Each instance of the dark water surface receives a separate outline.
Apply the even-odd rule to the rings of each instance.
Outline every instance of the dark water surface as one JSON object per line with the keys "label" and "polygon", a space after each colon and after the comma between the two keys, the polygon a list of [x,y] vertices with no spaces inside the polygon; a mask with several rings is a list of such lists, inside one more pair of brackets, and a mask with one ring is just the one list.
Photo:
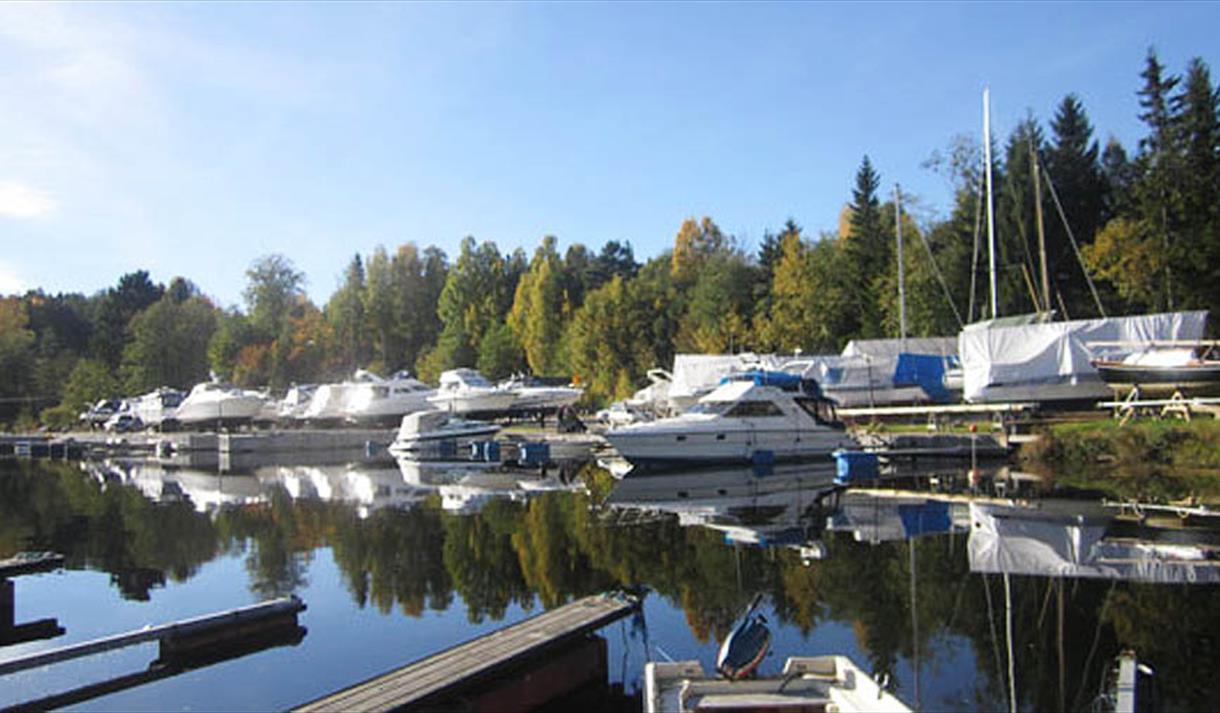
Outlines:
{"label": "dark water surface", "polygon": [[[1220,668],[1220,606],[1214,533],[1192,522],[1118,522],[1099,503],[1047,501],[1034,509],[966,499],[846,495],[817,498],[830,484],[825,470],[786,468],[764,475],[732,470],[615,481],[592,465],[555,476],[397,463],[320,466],[263,466],[238,475],[145,463],[47,464],[0,463],[0,558],[24,550],[51,550],[67,555],[65,570],[14,579],[16,622],[55,617],[67,632],[57,639],[0,647],[0,660],[291,594],[305,600],[305,638],[76,705],[89,710],[265,710],[291,707],[586,594],[637,586],[648,588],[644,617],[607,626],[611,681],[631,694],[641,689],[643,663],[650,658],[697,659],[711,671],[719,639],[757,591],[776,638],[762,672],[777,673],[788,655],[846,654],[868,671],[887,676],[903,701],[930,710],[1008,709],[1009,659],[1020,709],[1088,709],[1117,653],[1131,647],[1152,669],[1169,708],[1211,709]],[[0,677],[0,708],[149,668],[158,649],[150,644]]]}

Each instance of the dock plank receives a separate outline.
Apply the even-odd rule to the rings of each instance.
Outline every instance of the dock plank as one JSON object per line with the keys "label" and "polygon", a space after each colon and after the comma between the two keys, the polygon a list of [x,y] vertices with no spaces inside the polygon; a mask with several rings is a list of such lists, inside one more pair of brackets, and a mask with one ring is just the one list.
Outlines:
{"label": "dock plank", "polygon": [[494,674],[497,670],[588,633],[627,615],[639,607],[639,602],[625,597],[592,596],[578,600],[479,638],[455,646],[428,657],[303,705],[298,711],[380,711],[406,708],[432,700],[473,680]]}

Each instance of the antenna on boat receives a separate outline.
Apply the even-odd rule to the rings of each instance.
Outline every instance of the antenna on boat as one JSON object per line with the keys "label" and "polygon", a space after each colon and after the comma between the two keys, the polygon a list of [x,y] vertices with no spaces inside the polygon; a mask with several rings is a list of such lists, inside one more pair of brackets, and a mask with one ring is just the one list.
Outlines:
{"label": "antenna on boat", "polygon": [[984,87],[983,96],[983,141],[985,172],[986,196],[988,231],[990,292],[991,308],[991,316],[994,320],[998,315],[997,287],[996,278],[996,251],[994,227],[994,215],[992,191],[992,161],[991,152],[989,87]]}

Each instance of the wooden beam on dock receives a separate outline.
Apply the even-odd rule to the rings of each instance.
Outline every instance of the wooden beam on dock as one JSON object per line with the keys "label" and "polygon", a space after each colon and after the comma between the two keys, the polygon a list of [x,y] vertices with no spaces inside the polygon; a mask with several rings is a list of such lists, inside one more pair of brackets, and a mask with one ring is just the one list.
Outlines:
{"label": "wooden beam on dock", "polygon": [[523,661],[571,643],[578,638],[630,614],[640,608],[640,601],[634,597],[600,595],[583,598],[474,640],[456,646],[424,659],[373,678],[301,706],[300,711],[384,711],[429,707],[477,681],[484,681]]}
{"label": "wooden beam on dock", "polygon": [[65,557],[62,555],[50,552],[20,552],[9,558],[0,560],[0,579],[53,570],[62,567]]}
{"label": "wooden beam on dock", "polygon": [[88,641],[0,662],[0,675],[42,666],[151,641],[182,640],[206,638],[208,644],[214,644],[226,634],[238,637],[252,635],[254,623],[261,622],[274,626],[285,617],[294,617],[307,607],[298,597],[290,596],[218,613]]}

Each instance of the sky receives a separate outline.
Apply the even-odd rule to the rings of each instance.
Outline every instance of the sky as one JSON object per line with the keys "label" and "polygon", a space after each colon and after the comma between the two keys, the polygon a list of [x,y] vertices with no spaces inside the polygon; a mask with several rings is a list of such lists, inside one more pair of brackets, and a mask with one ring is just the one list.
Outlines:
{"label": "sky", "polygon": [[863,156],[869,155],[888,194],[899,183],[924,222],[945,216],[952,206],[949,180],[924,164],[956,135],[981,136],[983,87],[991,87],[993,136],[1000,141],[1030,113],[1046,126],[1066,93],[1079,96],[1101,142],[1114,135],[1132,154],[1143,132],[1136,93],[1149,46],[1174,74],[1200,56],[1220,78],[1220,3],[476,3],[0,3],[0,295],[32,289],[91,294],[142,268],[160,283],[184,275],[224,307],[241,305],[247,267],[262,255],[282,253],[305,275],[308,294],[320,306],[330,297],[351,257],[408,242],[438,246],[453,258],[464,235],[531,254],[545,234],[597,250],[608,240],[630,241],[639,260],[669,248],[683,218],[707,216],[751,248],[791,217],[810,235],[835,230]]}

